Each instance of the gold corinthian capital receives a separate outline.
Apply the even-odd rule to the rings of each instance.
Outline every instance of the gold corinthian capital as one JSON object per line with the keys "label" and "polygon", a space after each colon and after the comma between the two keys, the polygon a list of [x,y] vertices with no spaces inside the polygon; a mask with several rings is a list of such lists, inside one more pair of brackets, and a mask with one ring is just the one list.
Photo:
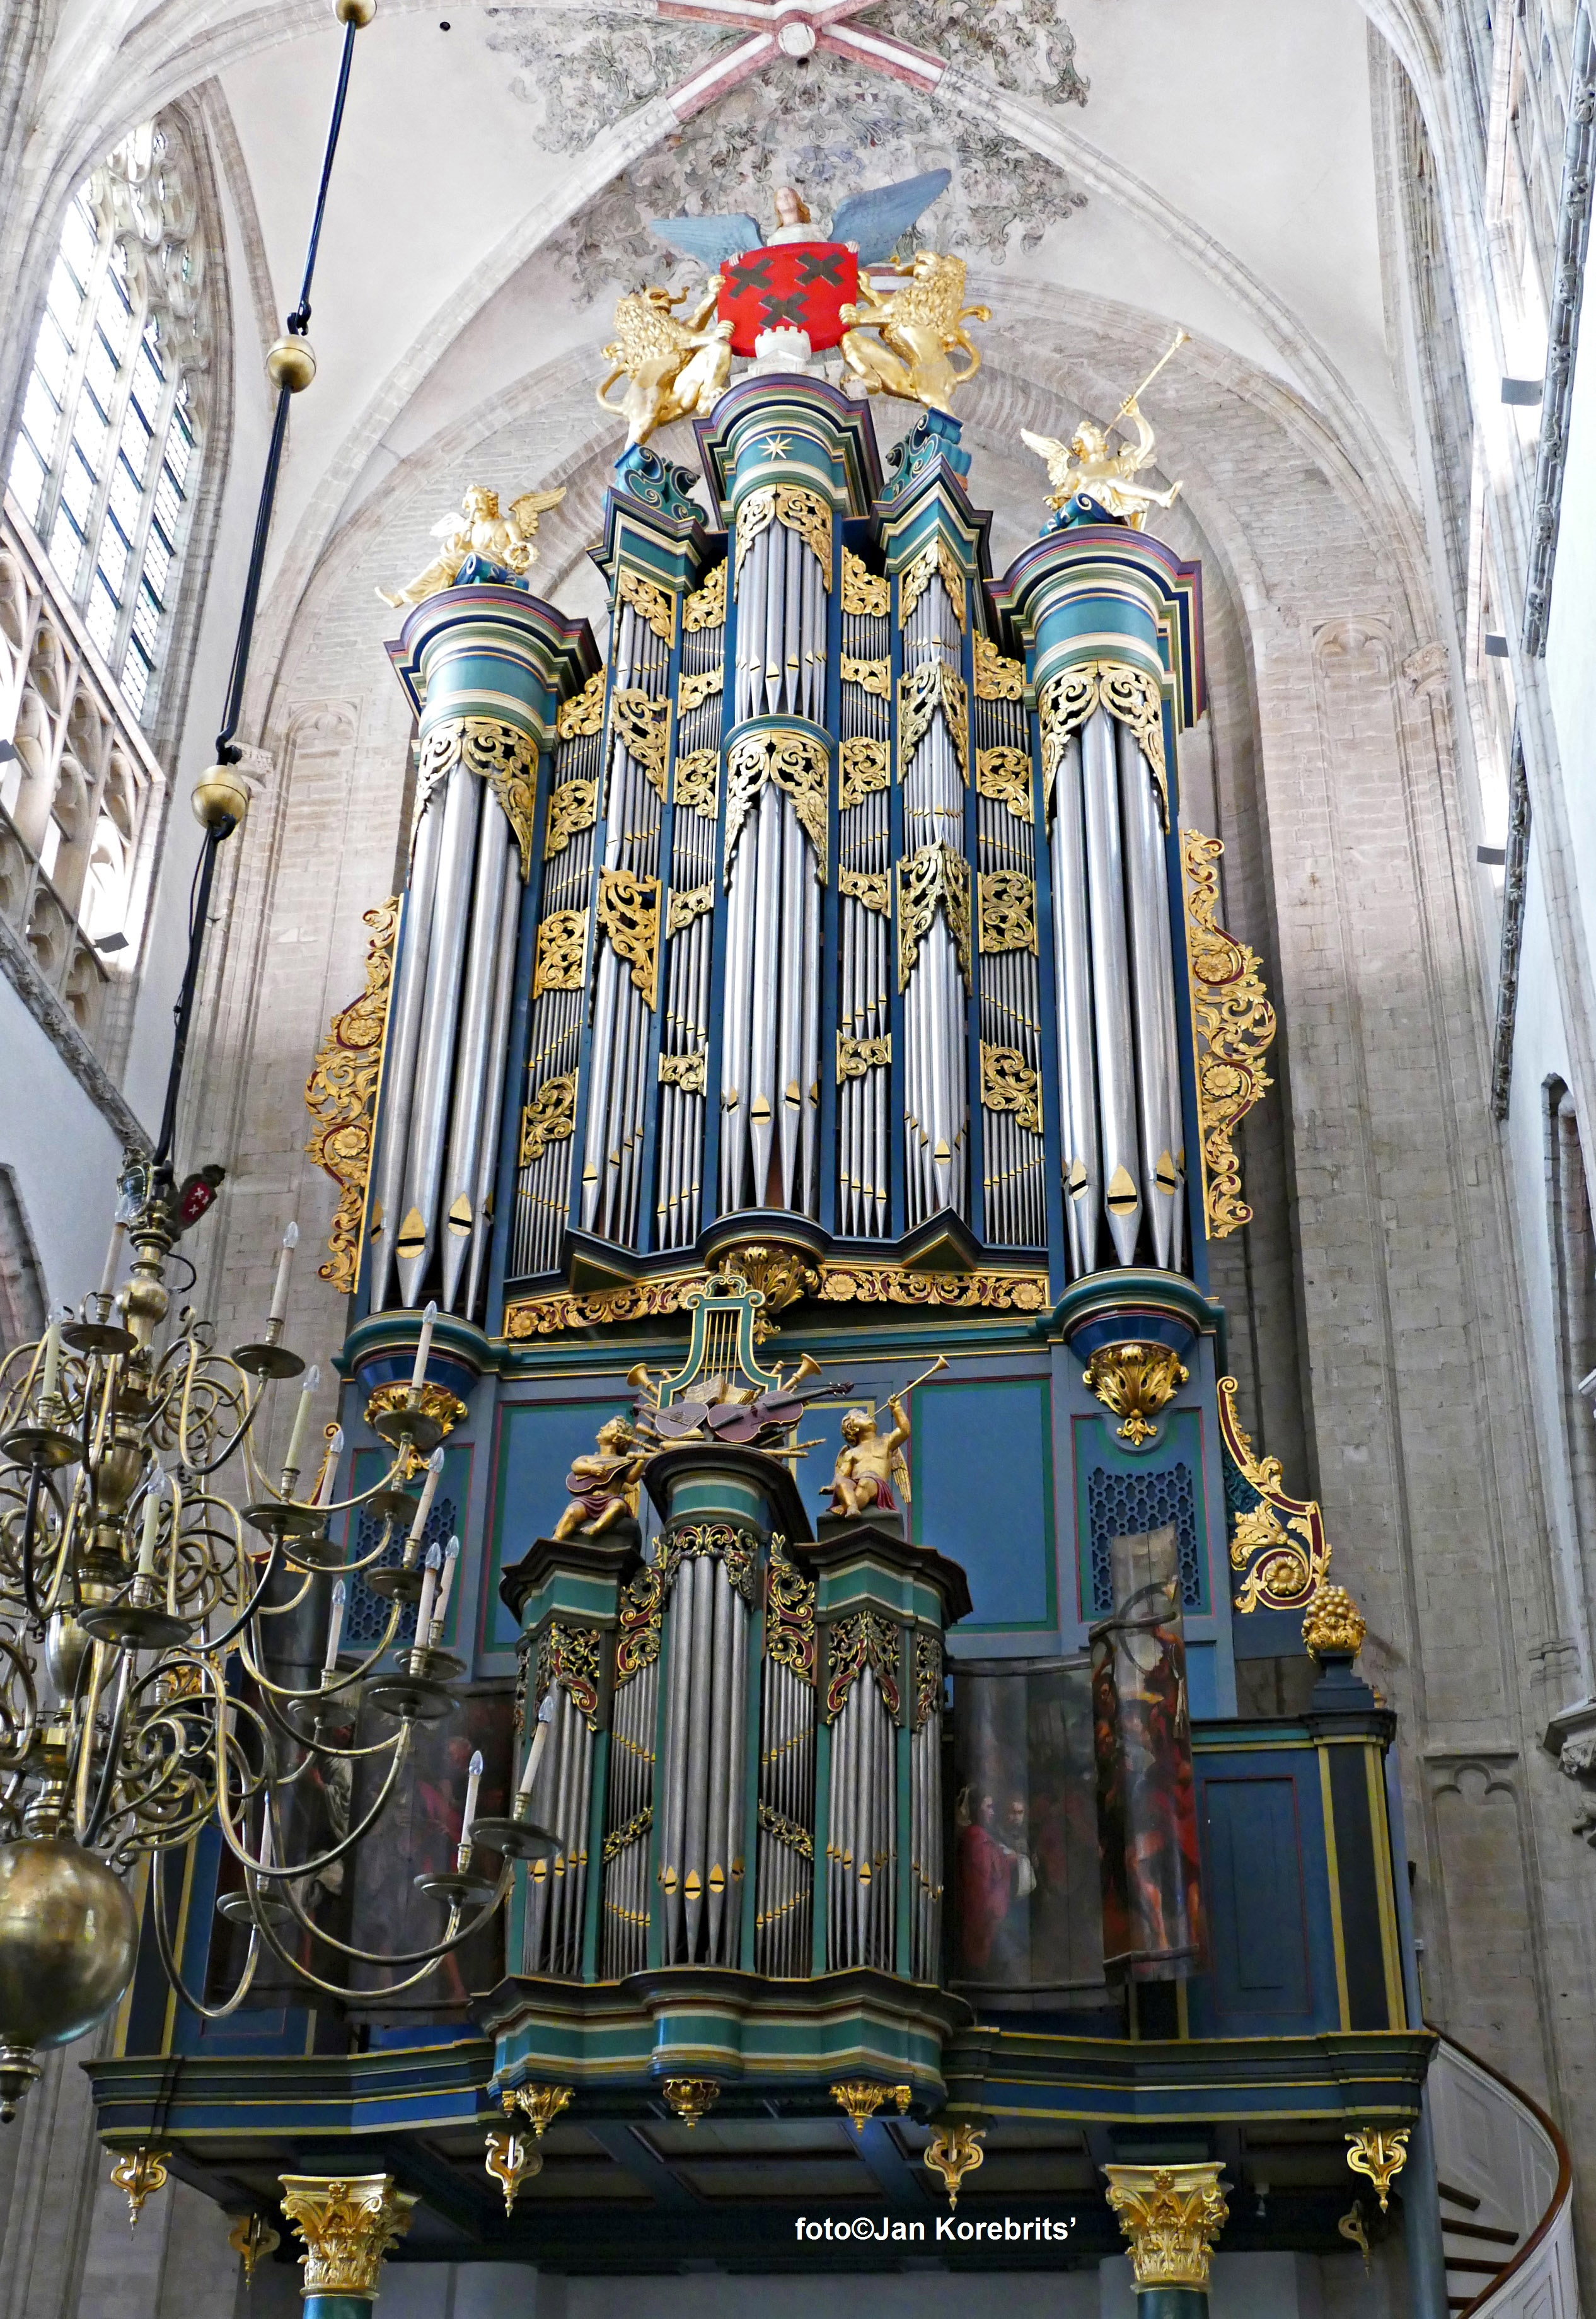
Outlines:
{"label": "gold corinthian capital", "polygon": [[1137,2291],[1168,2287],[1207,2292],[1212,2249],[1229,2215],[1217,2163],[1162,2166],[1109,2165],[1104,2169],[1109,2183],[1107,2197],[1129,2244]]}
{"label": "gold corinthian capital", "polygon": [[415,2197],[396,2189],[392,2176],[380,2174],[356,2178],[280,2177],[284,2193],[281,2208],[304,2245],[302,2295],[375,2296],[384,2256],[410,2227]]}

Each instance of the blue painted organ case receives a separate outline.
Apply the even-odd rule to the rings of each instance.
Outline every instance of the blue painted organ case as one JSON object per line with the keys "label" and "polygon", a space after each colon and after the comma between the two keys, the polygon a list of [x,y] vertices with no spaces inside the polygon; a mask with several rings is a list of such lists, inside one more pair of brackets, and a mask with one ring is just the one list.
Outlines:
{"label": "blue painted organ case", "polygon": [[[572,2117],[657,2118],[672,2085],[702,2080],[722,2116],[814,2117],[852,2080],[897,2089],[918,2125],[1068,2120],[1095,2160],[1234,2141],[1276,2116],[1393,2128],[1414,2120],[1429,2043],[1417,2020],[1387,1715],[1332,1619],[1316,1665],[1303,1651],[1303,1613],[1328,1597],[1323,1523],[1248,1439],[1206,1277],[1209,1236],[1246,1220],[1229,1132],[1259,1088],[1271,1015],[1250,955],[1218,923],[1215,843],[1181,824],[1177,737],[1204,713],[1200,571],[1120,523],[1055,522],[995,582],[956,420],[926,411],[882,463],[869,407],[813,376],[744,378],[698,424],[704,483],[644,447],[620,461],[595,556],[610,592],[607,645],[516,584],[448,589],[411,611],[391,655],[418,717],[416,812],[367,1176],[346,1235],[352,1320],[343,1358],[357,1478],[369,1397],[408,1378],[422,1306],[437,1304],[433,1375],[452,1396],[446,1514],[467,1542],[452,1636],[476,1699],[501,1699],[507,1786],[546,1728],[535,1800],[555,1849],[519,1875],[494,1986],[404,2017],[356,2008],[363,2056],[323,2061],[353,2102],[381,2056],[408,2055],[401,2140],[490,2118],[518,2086],[572,2088]],[[805,1404],[800,1457],[699,1440],[648,1459],[636,1511],[602,1535],[557,1523],[571,1469],[608,1419],[682,1408],[708,1376],[751,1403],[797,1364],[839,1384]],[[148,2003],[99,2082],[103,2115],[127,2140],[179,2049],[189,2090],[162,2115],[203,2170],[221,2086],[275,2040],[262,2132],[284,2130],[287,2053],[337,2049],[344,2030],[302,2010],[215,2030]],[[887,1408],[916,1378],[901,1463],[875,1506],[845,1519],[825,1496],[850,1407]],[[558,2266],[592,2215],[539,2206],[539,2258]],[[1130,1856],[1132,1935],[1105,1959],[1105,1913]],[[1118,2242],[1087,2196],[1079,2250]],[[760,2230],[724,2224],[726,2250],[748,2257]]]}

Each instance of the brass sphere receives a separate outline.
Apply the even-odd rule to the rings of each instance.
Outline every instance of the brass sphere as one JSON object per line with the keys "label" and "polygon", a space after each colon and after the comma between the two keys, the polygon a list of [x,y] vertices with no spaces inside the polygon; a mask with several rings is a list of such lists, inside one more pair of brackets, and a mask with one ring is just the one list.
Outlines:
{"label": "brass sphere", "polygon": [[196,818],[207,828],[214,827],[226,819],[241,826],[249,806],[249,791],[237,766],[213,764],[194,785],[191,801]]}
{"label": "brass sphere", "polygon": [[307,388],[316,375],[316,358],[308,339],[301,336],[290,335],[276,340],[269,350],[266,361],[267,375],[273,385],[297,393]]}
{"label": "brass sphere", "polygon": [[371,23],[376,11],[376,0],[336,0],[335,13],[338,21],[346,25],[353,24],[357,28],[363,28]]}
{"label": "brass sphere", "polygon": [[[119,2001],[131,1979],[137,1952],[137,1921],[131,1899],[122,1881],[97,1857],[67,1839],[30,1837],[0,1845],[0,2051],[10,2062],[28,2049],[65,2044],[86,2033]],[[0,2110],[14,2100],[19,2089],[12,2082],[0,2088]]]}

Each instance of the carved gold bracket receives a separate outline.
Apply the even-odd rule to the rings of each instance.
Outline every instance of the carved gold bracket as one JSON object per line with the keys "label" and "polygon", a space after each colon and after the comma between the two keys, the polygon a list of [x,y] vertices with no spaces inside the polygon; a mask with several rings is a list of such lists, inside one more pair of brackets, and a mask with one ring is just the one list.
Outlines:
{"label": "carved gold bracket", "polygon": [[239,2255],[243,2267],[246,2290],[251,2289],[255,2271],[260,2261],[273,2253],[281,2242],[280,2234],[257,2213],[253,2211],[236,2219],[229,2234],[228,2243]]}
{"label": "carved gold bracket", "polygon": [[960,2188],[965,2177],[984,2164],[983,2141],[985,2130],[965,2123],[937,2130],[923,2154],[925,2166],[942,2179],[949,2197],[951,2209],[956,2208]]}
{"label": "carved gold bracket", "polygon": [[887,2101],[894,2101],[900,2116],[907,2115],[913,2098],[913,2089],[907,2084],[888,2086],[861,2079],[834,2082],[830,2089],[833,2097],[850,2119],[857,2134],[861,2134],[864,2125]]}
{"label": "carved gold bracket", "polygon": [[1067,740],[1100,708],[1132,730],[1150,767],[1158,791],[1164,829],[1170,827],[1160,686],[1150,672],[1129,663],[1104,658],[1078,663],[1050,678],[1041,689],[1038,704],[1041,733],[1044,799],[1050,809],[1057,772]]}
{"label": "carved gold bracket", "polygon": [[690,2129],[695,2127],[718,2099],[720,2089],[717,2081],[702,2078],[681,2077],[665,2080],[662,2089],[667,2104],[677,2117]]}
{"label": "carved gold bracket", "polygon": [[351,1293],[356,1284],[372,1150],[374,1122],[391,997],[394,944],[399,916],[399,898],[392,897],[363,916],[373,931],[365,961],[366,989],[360,997],[335,1015],[305,1087],[305,1103],[316,1123],[306,1147],[307,1155],[339,1185],[340,1195],[329,1241],[329,1260],[320,1267],[320,1275],[342,1294]]}
{"label": "carved gold bracket", "polygon": [[1348,2135],[1348,2164],[1352,2170],[1367,2178],[1375,2187],[1382,2214],[1387,2211],[1391,2182],[1407,2163],[1410,2127],[1390,2131],[1367,2125]]}
{"label": "carved gold bracket", "polygon": [[1189,1378],[1189,1371],[1171,1349],[1154,1343],[1126,1342],[1101,1347],[1094,1353],[1083,1374],[1083,1383],[1107,1409],[1123,1421],[1115,1430],[1121,1438],[1138,1448],[1155,1435],[1159,1415]]}
{"label": "carved gold bracket", "polygon": [[1283,1491],[1281,1461],[1269,1456],[1258,1459],[1236,1412],[1237,1379],[1224,1376],[1218,1384],[1220,1425],[1225,1447],[1244,1477],[1258,1494],[1258,1502],[1234,1516],[1231,1547],[1231,1566],[1248,1574],[1236,1597],[1236,1608],[1245,1612],[1258,1609],[1304,1611],[1325,1584],[1331,1554],[1318,1502],[1297,1500]]}
{"label": "carved gold bracket", "polygon": [[440,1439],[446,1438],[467,1414],[466,1403],[447,1388],[435,1383],[424,1383],[418,1392],[406,1381],[381,1385],[374,1389],[365,1405],[365,1422],[372,1427],[377,1419],[402,1409],[416,1411],[438,1426]]}
{"label": "carved gold bracket", "polygon": [[[538,2145],[552,2121],[569,2105],[574,2089],[561,2085],[529,2085],[504,2090],[501,2097],[503,2110],[511,2124],[505,2128],[488,2129],[484,2170],[502,2186],[507,2215],[511,2213],[521,2183],[541,2172],[543,2159]],[[518,2111],[532,2126],[531,2139],[517,2121]]]}
{"label": "carved gold bracket", "polygon": [[1264,989],[1256,952],[1233,940],[1214,919],[1218,898],[1217,862],[1224,851],[1222,843],[1193,830],[1184,833],[1187,946],[1195,1046],[1195,1074],[1207,1237],[1222,1238],[1251,1220],[1252,1211],[1241,1197],[1240,1169],[1232,1144],[1233,1132],[1271,1084],[1262,1060],[1276,1034],[1277,1018]]}
{"label": "carved gold bracket", "polygon": [[538,756],[536,742],[518,726],[502,720],[475,717],[440,719],[424,735],[418,762],[418,794],[427,799],[458,763],[487,781],[510,825],[518,846],[523,882],[529,879],[533,861],[534,816]]}
{"label": "carved gold bracket", "polygon": [[127,2196],[131,2233],[135,2228],[147,2199],[163,2188],[167,2180],[167,2161],[170,2152],[142,2145],[119,2158],[111,2171],[111,2181]]}

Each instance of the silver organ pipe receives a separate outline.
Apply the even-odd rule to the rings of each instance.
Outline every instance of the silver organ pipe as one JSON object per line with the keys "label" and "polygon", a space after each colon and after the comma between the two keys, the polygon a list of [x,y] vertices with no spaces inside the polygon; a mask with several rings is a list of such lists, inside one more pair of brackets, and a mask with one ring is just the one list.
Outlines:
{"label": "silver organ pipe", "polygon": [[673,781],[671,895],[664,934],[665,988],[661,1040],[656,1227],[658,1244],[664,1249],[690,1246],[699,1234],[702,1208],[701,1170],[705,1133],[717,819],[719,798],[719,739],[724,711],[726,565],[723,561],[684,602]]}
{"label": "silver organ pipe", "polygon": [[408,1147],[416,1059],[425,992],[442,817],[435,799],[422,805],[413,843],[410,874],[405,898],[400,959],[390,1018],[385,1058],[382,1150],[373,1208],[374,1245],[369,1304],[374,1312],[384,1306],[401,1217],[400,1198]]}
{"label": "silver organ pipe", "polygon": [[942,1911],[944,1883],[941,1709],[942,1677],[942,1647],[937,1635],[917,1632],[912,1637],[914,1698],[910,1761],[911,1978],[926,1983],[940,1981],[942,1970]]}
{"label": "silver organ pipe", "polygon": [[737,1965],[741,1944],[741,1899],[744,1883],[744,1746],[747,1711],[749,1600],[754,1575],[752,1542],[729,1524],[708,1523],[676,1533],[665,1548],[667,1705],[661,1776],[660,1877],[663,1962]]}
{"label": "silver organ pipe", "polygon": [[[970,975],[968,871],[963,862],[964,790],[968,767],[967,708],[959,660],[965,618],[962,574],[949,572],[959,594],[951,595],[942,573],[952,560],[938,538],[898,576],[899,622],[904,636],[904,672],[899,681],[897,746],[903,803],[905,861],[899,871],[899,982],[904,993],[905,1055],[903,1070],[907,1222],[911,1229],[944,1208],[968,1214],[967,1169],[969,1109],[965,1003]],[[936,881],[941,896],[910,954],[901,899],[906,875]]]}
{"label": "silver organ pipe", "polygon": [[616,1669],[605,1825],[601,1973],[608,1980],[642,1970],[646,1961],[650,1893],[648,1870],[655,1799],[655,1739],[660,1669],[660,1576],[651,1566],[635,1576],[622,1599]]}
{"label": "silver organ pipe", "polygon": [[1041,1247],[1046,1239],[1041,1037],[1041,988],[1037,946],[1037,896],[1034,790],[1027,721],[1023,702],[1023,667],[992,653],[978,655],[975,707],[981,1087],[984,1143],[983,1231],[987,1241],[999,1245]]}
{"label": "silver organ pipe", "polygon": [[1181,1187],[1175,1155],[1180,1145],[1178,1108],[1170,1109],[1175,1062],[1175,1031],[1168,898],[1161,813],[1152,775],[1132,728],[1116,722],[1135,1024],[1138,1109],[1141,1123],[1144,1190],[1150,1218],[1155,1262],[1162,1268],[1171,1266]]}
{"label": "silver organ pipe", "polygon": [[490,1205],[498,1169],[500,1137],[522,886],[518,861],[513,851],[507,851],[502,869],[497,959],[493,985],[483,1096],[484,1105],[474,1181],[471,1187],[473,1226],[470,1244],[470,1268],[464,1311],[468,1318],[482,1319],[481,1302],[490,1246]]}
{"label": "silver organ pipe", "polygon": [[[897,1630],[870,1611],[833,1629],[834,1666],[838,1641],[864,1620],[877,1647],[862,1646],[864,1659],[832,1712],[827,1843],[828,1917],[827,1965],[832,1972],[866,1964],[891,1972],[896,1962],[897,1827]],[[830,1697],[835,1697],[841,1685],[834,1676]]]}
{"label": "silver organ pipe", "polygon": [[1087,718],[1081,743],[1097,1086],[1107,1227],[1120,1264],[1134,1263],[1143,1202],[1137,1125],[1135,1057],[1129,979],[1129,956],[1114,721],[1108,710],[1098,708]]}
{"label": "silver organ pipe", "polygon": [[816,1738],[814,1582],[805,1581],[784,1557],[780,1538],[772,1539],[762,1692],[754,1970],[774,1976],[794,1977],[808,1973],[812,1954],[814,1884],[815,1742]]}
{"label": "silver organ pipe", "polygon": [[481,1245],[485,1236],[480,1207],[473,1205],[491,1100],[488,1079],[501,1078],[500,1050],[491,1047],[494,1006],[501,961],[506,863],[512,843],[506,816],[491,805],[481,816],[473,879],[469,939],[459,1008],[459,1027],[446,1166],[443,1182],[442,1305],[457,1310],[462,1276],[472,1242]]}
{"label": "silver organ pipe", "polygon": [[537,1692],[538,1709],[553,1689],[554,1702],[549,1738],[535,1780],[530,1806],[532,1817],[556,1838],[554,1857],[531,1863],[523,1938],[523,1972],[574,1979],[581,1972],[588,1863],[588,1834],[592,1787],[595,1726],[564,1679],[550,1674],[548,1661],[560,1644],[560,1629],[555,1626],[543,1647]]}
{"label": "silver organ pipe", "polygon": [[1054,774],[1050,843],[1053,943],[1061,1102],[1061,1153],[1070,1276],[1077,1278],[1095,1269],[1103,1211],[1096,1105],[1090,925],[1087,900],[1081,739],[1074,733],[1062,744]]}
{"label": "silver organ pipe", "polygon": [[462,762],[451,768],[441,803],[442,825],[409,1133],[395,1242],[401,1296],[407,1305],[416,1304],[430,1258],[437,1244],[446,1128],[457,1033],[475,853],[485,783]]}
{"label": "silver organ pipe", "polygon": [[838,1222],[843,1235],[883,1239],[888,1232],[890,1167],[888,1128],[891,1081],[889,966],[891,926],[889,831],[890,730],[889,583],[846,549],[843,560],[839,795],[840,982],[836,1076],[839,1091]]}

